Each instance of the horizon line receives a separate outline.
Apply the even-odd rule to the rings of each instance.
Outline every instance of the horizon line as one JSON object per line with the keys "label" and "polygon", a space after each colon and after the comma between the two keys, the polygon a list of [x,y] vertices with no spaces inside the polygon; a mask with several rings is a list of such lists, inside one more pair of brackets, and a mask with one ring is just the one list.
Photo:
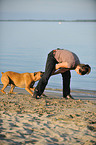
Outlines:
{"label": "horizon line", "polygon": [[25,22],[29,21],[30,22],[96,22],[96,19],[83,19],[69,20],[64,20],[60,19],[58,20],[44,19],[14,19],[16,20],[12,19],[14,20],[10,19],[3,19],[5,20],[0,20],[0,22],[8,22],[6,21],[13,22],[11,21],[15,22],[13,21],[21,22],[19,21],[24,22],[25,20]]}

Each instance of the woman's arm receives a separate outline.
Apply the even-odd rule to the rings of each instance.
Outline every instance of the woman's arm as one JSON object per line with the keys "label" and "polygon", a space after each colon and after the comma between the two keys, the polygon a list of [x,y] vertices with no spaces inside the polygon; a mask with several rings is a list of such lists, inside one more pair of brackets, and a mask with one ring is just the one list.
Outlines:
{"label": "woman's arm", "polygon": [[61,69],[55,70],[51,73],[53,74],[51,75],[55,75],[58,74],[63,73],[69,70],[70,69],[59,68]]}
{"label": "woman's arm", "polygon": [[69,70],[74,70],[72,68],[68,68],[68,63],[67,62],[64,62],[56,64],[55,69],[52,73],[52,75],[57,75],[55,74],[63,73]]}
{"label": "woman's arm", "polygon": [[64,62],[56,64],[54,71],[53,70],[52,75],[57,75],[55,74],[63,73],[69,70],[74,70],[76,68],[68,68],[68,63],[67,62]]}

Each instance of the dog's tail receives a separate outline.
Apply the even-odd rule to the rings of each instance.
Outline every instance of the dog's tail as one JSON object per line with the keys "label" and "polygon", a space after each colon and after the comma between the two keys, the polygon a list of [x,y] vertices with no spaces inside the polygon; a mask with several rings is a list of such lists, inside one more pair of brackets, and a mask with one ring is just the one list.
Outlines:
{"label": "dog's tail", "polygon": [[2,75],[4,72],[1,72]]}

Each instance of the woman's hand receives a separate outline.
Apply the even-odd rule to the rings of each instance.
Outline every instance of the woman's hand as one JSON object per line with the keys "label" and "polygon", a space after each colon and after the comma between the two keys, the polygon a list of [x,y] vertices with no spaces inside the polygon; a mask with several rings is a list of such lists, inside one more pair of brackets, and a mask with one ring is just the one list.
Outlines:
{"label": "woman's hand", "polygon": [[55,69],[58,70],[60,68],[68,68],[68,63],[67,62],[64,62],[56,64]]}

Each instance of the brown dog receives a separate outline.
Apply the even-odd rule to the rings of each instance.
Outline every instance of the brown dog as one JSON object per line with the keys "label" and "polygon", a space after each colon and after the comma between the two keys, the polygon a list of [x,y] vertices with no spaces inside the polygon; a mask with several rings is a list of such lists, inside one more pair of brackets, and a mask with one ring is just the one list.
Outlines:
{"label": "brown dog", "polygon": [[25,88],[26,92],[27,90],[32,96],[33,94],[32,90],[33,92],[35,88],[32,86],[34,85],[36,81],[41,80],[39,79],[43,76],[44,72],[39,72],[41,71],[33,73],[27,73],[29,72],[25,73],[18,73],[10,71],[8,71],[4,73],[2,71],[1,74],[2,74],[1,81],[3,84],[3,88],[1,90],[2,93],[6,94],[7,93],[3,90],[9,85],[11,85],[11,88],[9,93],[15,94],[17,93],[13,92],[13,90],[15,87],[16,86],[21,88]]}

